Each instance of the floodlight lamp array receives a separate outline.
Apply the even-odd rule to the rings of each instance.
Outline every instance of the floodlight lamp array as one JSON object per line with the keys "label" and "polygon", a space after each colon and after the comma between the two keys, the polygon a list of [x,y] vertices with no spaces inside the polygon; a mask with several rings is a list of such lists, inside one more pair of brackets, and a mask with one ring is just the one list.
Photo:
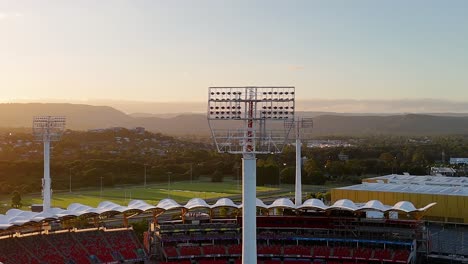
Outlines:
{"label": "floodlight lamp array", "polygon": [[[295,87],[209,87],[208,98],[208,109],[207,116],[212,135],[219,152],[225,152],[237,154],[255,153],[261,154],[280,153],[289,135],[291,129],[284,126],[281,122],[288,120],[294,120],[295,108]],[[227,126],[234,129],[226,130]]]}
{"label": "floodlight lamp array", "polygon": [[[283,120],[292,119],[294,115],[294,100],[295,94],[294,87],[211,87],[209,90],[208,120],[220,120],[227,119],[242,120],[275,119]],[[252,104],[254,105],[252,110]]]}
{"label": "floodlight lamp array", "polygon": [[59,140],[62,134],[66,124],[66,118],[62,116],[37,116],[33,118],[33,133],[37,141],[41,141],[46,140],[55,141]]}

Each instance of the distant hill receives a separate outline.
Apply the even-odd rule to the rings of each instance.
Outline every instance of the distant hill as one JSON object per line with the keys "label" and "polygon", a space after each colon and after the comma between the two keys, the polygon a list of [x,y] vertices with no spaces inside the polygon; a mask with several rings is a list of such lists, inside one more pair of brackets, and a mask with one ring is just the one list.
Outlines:
{"label": "distant hill", "polygon": [[67,128],[78,130],[83,130],[101,127],[105,127],[120,126],[120,125],[132,122],[133,118],[111,107],[105,106],[93,106],[81,104],[38,103],[14,103],[10,104],[0,104],[0,127],[32,127],[32,116],[49,115],[62,115],[67,117]]}
{"label": "distant hill", "polygon": [[[95,106],[80,104],[73,104],[31,103],[27,104],[16,103],[12,104],[0,104],[0,127],[31,127],[33,115],[63,115],[67,117],[67,128],[75,130],[85,130],[99,128],[118,127],[118,126],[130,128],[141,126],[149,130],[168,134],[181,135],[186,134],[209,135],[209,130],[205,114],[160,115],[142,114],[128,115],[111,107],[105,106]],[[302,116],[308,116],[314,118],[314,124],[313,135],[321,136],[326,135],[353,135],[376,134],[423,135],[452,134],[468,134],[468,116],[464,114],[435,114],[431,115],[417,114],[400,114],[396,115],[380,114],[347,114],[324,112],[297,112]]]}

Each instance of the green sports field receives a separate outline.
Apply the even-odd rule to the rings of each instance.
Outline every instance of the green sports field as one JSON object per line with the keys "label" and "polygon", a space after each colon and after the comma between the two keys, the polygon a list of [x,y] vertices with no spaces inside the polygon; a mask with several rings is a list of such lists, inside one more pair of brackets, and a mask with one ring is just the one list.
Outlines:
{"label": "green sports field", "polygon": [[[142,186],[132,186],[109,188],[103,188],[102,195],[100,189],[80,190],[73,190],[72,193],[65,191],[53,193],[52,206],[55,207],[65,208],[72,203],[79,203],[95,207],[102,201],[111,201],[123,205],[127,205],[130,200],[135,199],[144,200],[151,204],[157,204],[161,199],[170,198],[175,200],[180,203],[184,203],[194,197],[208,199],[226,197],[239,197],[241,194],[241,190],[236,181],[228,180],[221,183],[214,183],[210,182],[206,179],[191,182],[187,181],[171,183],[168,190],[168,184],[148,184],[146,188]],[[34,195],[22,195],[23,210],[28,210],[31,204],[42,204],[42,199],[40,194]],[[9,207],[11,197],[0,197],[0,213],[4,213]],[[257,187],[257,192],[262,193],[274,192],[279,190],[278,188],[268,187]]]}

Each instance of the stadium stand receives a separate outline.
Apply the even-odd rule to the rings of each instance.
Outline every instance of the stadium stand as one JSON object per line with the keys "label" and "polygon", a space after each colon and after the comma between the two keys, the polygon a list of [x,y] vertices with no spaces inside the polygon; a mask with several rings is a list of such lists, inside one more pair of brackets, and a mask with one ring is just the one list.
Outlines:
{"label": "stadium stand", "polygon": [[[412,220],[364,220],[343,215],[338,216],[320,217],[326,224],[318,224],[313,220],[304,226],[313,226],[317,228],[303,227],[311,217],[301,216],[275,216],[257,217],[258,235],[257,253],[259,258],[259,263],[311,263],[315,260],[322,261],[316,263],[337,263],[341,264],[382,262],[391,263],[409,263],[411,259],[411,246],[419,234],[422,224]],[[162,260],[171,261],[178,257],[190,259],[195,263],[228,263],[232,261],[239,264],[242,251],[239,227],[230,223],[230,232],[231,239],[227,240],[217,235],[222,234],[225,230],[207,227],[212,224],[201,223],[197,225],[180,223],[167,228],[161,223],[156,236],[160,239],[162,248]],[[188,240],[177,242],[173,237],[180,229]],[[210,245],[206,245],[200,238],[210,233]],[[236,222],[242,222],[239,217]]]}
{"label": "stadium stand", "polygon": [[32,234],[16,238],[6,238],[0,239],[0,262],[7,264],[29,263],[34,264],[46,263],[55,264],[61,264],[65,263],[72,264],[113,263],[121,261],[129,261],[141,259],[145,257],[139,256],[140,251],[144,253],[132,230],[123,230],[118,231],[107,232],[99,231],[73,232],[65,232],[46,234]]}
{"label": "stadium stand", "polygon": [[73,236],[69,232],[66,232],[53,235],[43,236],[46,239],[57,248],[58,251],[65,257],[66,261],[72,261],[76,263],[89,263],[89,259],[86,257],[89,255],[81,244],[77,243]]}
{"label": "stadium stand", "polygon": [[59,252],[52,244],[48,243],[46,239],[44,239],[45,235],[32,235],[34,236],[29,236],[18,240],[22,245],[22,246],[28,250],[32,255],[41,260],[46,260],[52,264],[60,264],[65,262],[64,258]]}
{"label": "stadium stand", "polygon": [[38,260],[30,254],[27,254],[30,252],[25,252],[25,249],[18,243],[16,237],[11,239],[0,239],[0,262],[3,262],[5,264],[11,264],[26,263],[39,264]]}

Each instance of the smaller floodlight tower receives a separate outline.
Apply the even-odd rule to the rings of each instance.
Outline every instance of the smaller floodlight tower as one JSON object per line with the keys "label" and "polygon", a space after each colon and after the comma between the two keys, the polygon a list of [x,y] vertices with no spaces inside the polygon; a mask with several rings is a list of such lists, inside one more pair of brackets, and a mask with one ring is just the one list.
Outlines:
{"label": "smaller floodlight tower", "polygon": [[294,128],[295,133],[296,145],[296,157],[295,192],[295,205],[299,207],[302,203],[302,177],[301,173],[302,165],[301,148],[302,144],[301,141],[307,132],[309,132],[313,126],[313,118],[302,118],[300,117],[293,121],[289,120],[285,121],[285,126],[289,128]]}
{"label": "smaller floodlight tower", "polygon": [[43,210],[44,212],[49,210],[51,206],[51,189],[50,166],[50,142],[60,140],[64,130],[65,126],[65,117],[59,116],[38,116],[33,118],[33,133],[37,141],[42,141],[44,144],[44,177],[42,182],[43,188]]}
{"label": "smaller floodlight tower", "polygon": [[282,124],[286,120],[294,120],[295,104],[295,87],[209,87],[208,111],[207,116],[212,135],[217,148],[220,153],[243,154],[242,195],[243,206],[242,213],[242,264],[257,264],[256,235],[256,154],[269,154],[280,153],[287,140],[290,129]]}

